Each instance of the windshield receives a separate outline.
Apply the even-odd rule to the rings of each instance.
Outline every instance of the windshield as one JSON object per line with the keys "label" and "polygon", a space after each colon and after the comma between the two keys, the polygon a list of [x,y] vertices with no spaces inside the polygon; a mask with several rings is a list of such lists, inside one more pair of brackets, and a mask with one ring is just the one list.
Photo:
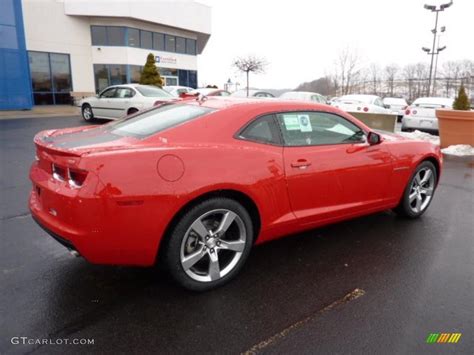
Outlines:
{"label": "windshield", "polygon": [[142,86],[137,86],[136,88],[143,96],[150,97],[173,97],[171,94],[164,90],[157,87],[150,86],[146,85],[140,85]]}
{"label": "windshield", "polygon": [[182,104],[167,104],[155,109],[150,110],[121,121],[117,121],[107,125],[107,129],[110,133],[125,136],[129,136],[141,138],[147,137],[156,133],[178,125],[214,111],[215,110],[206,107]]}

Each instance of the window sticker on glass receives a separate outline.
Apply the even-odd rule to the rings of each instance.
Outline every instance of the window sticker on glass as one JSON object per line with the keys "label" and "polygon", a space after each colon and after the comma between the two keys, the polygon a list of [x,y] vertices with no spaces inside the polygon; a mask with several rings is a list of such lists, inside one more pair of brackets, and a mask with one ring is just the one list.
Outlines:
{"label": "window sticker on glass", "polygon": [[300,123],[297,115],[293,114],[289,115],[283,115],[283,118],[286,130],[288,131],[293,130],[300,130]]}
{"label": "window sticker on glass", "polygon": [[298,119],[301,132],[312,132],[312,128],[310,120],[308,115],[306,114],[302,114],[304,115],[298,115]]}

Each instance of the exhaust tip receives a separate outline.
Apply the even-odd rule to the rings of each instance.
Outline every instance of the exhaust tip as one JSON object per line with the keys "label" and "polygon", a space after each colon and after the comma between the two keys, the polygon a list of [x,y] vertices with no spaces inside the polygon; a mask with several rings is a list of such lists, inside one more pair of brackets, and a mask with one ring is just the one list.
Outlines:
{"label": "exhaust tip", "polygon": [[76,257],[80,257],[80,256],[79,252],[75,250],[69,249],[69,253],[73,256]]}

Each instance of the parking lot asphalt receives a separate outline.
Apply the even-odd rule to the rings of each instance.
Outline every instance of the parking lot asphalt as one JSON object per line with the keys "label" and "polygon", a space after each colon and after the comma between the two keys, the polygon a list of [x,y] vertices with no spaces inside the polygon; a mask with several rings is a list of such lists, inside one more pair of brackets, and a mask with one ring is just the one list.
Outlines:
{"label": "parking lot asphalt", "polygon": [[[244,270],[234,281],[220,289],[201,294],[191,293],[174,286],[161,270],[91,265],[80,258],[74,258],[60,245],[42,231],[32,220],[27,207],[29,189],[28,170],[34,156],[33,135],[40,130],[81,125],[79,117],[9,120],[0,121],[1,192],[0,305],[0,353],[149,353],[282,353],[324,354],[339,353],[370,353],[401,354],[453,352],[471,354],[474,347],[474,161],[470,158],[450,158],[445,160],[445,168],[433,202],[426,214],[419,220],[402,219],[388,211],[295,235],[255,248]],[[15,336],[56,342],[60,339],[93,339],[94,345],[16,344]],[[429,333],[463,333],[457,344],[425,344]]]}

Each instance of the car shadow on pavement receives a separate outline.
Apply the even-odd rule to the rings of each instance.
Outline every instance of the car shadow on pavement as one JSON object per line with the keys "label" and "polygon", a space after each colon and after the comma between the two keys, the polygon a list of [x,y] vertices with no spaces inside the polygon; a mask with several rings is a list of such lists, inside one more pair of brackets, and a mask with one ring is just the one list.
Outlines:
{"label": "car shadow on pavement", "polygon": [[[51,284],[50,297],[44,300],[49,319],[37,319],[35,328],[44,325],[43,330],[51,337],[93,336],[98,342],[94,349],[106,350],[109,342],[118,343],[126,349],[148,348],[151,344],[167,352],[195,349],[200,352],[216,352],[223,349],[217,343],[203,341],[207,334],[226,334],[226,350],[232,352],[243,351],[251,345],[329,304],[356,288],[370,287],[369,278],[373,283],[375,278],[387,282],[392,278],[398,279],[397,270],[410,256],[410,247],[417,235],[423,220],[411,221],[398,218],[389,211],[302,233],[256,247],[242,273],[233,281],[221,288],[205,293],[195,293],[183,290],[174,285],[160,268],[142,268],[96,266],[79,259],[72,259]],[[134,333],[133,337],[116,337],[124,324]]]}

